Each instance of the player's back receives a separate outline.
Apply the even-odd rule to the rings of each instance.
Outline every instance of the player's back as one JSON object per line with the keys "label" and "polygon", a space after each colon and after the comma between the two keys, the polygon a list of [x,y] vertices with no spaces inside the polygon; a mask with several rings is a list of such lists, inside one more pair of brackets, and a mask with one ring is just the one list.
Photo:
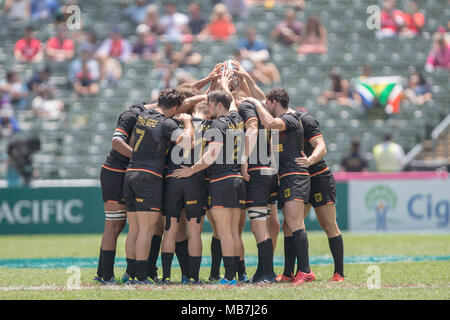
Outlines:
{"label": "player's back", "polygon": [[238,109],[239,113],[243,120],[245,124],[252,119],[257,120],[258,125],[258,129],[256,145],[250,155],[249,160],[249,169],[254,168],[270,167],[270,131],[264,128],[261,122],[255,106],[251,102],[245,101],[240,104]]}
{"label": "player's back", "polygon": [[206,132],[205,137],[210,143],[219,143],[223,145],[222,151],[214,163],[208,168],[207,173],[209,179],[216,179],[231,175],[240,173],[240,168],[239,157],[243,154],[245,143],[244,123],[242,118],[237,111],[231,111],[231,112],[216,119],[211,124],[211,128]]}
{"label": "player's back", "polygon": [[134,131],[135,137],[135,141],[133,147],[133,152],[128,169],[147,171],[160,176],[162,176],[167,152],[170,145],[170,136],[168,136],[166,122],[175,122],[171,119],[166,117],[158,111],[152,109],[144,112],[138,117]]}
{"label": "player's back", "polygon": [[302,124],[300,119],[296,113],[287,112],[280,117],[283,121],[285,125],[285,130],[280,132],[279,133],[279,143],[278,147],[279,157],[279,175],[290,173],[308,173],[307,169],[298,165],[295,161],[295,158],[301,157],[301,153],[304,149],[304,133]]}

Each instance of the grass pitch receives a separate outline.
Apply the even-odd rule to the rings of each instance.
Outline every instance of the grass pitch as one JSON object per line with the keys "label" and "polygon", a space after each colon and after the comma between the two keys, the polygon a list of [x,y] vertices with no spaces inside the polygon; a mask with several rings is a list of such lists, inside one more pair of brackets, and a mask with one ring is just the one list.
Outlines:
{"label": "grass pitch", "polygon": [[[97,259],[101,235],[47,235],[25,236],[0,236],[0,299],[153,299],[176,300],[189,299],[202,300],[209,299],[242,300],[272,299],[276,300],[329,299],[450,299],[450,235],[410,234],[378,234],[368,235],[344,233],[344,248],[347,262],[345,266],[346,283],[328,283],[333,271],[333,265],[329,263],[331,257],[326,236],[323,232],[308,232],[312,268],[317,276],[317,281],[299,286],[287,284],[253,285],[249,284],[227,287],[211,285],[195,286],[176,285],[143,287],[114,286],[108,287],[93,284],[92,279],[96,271],[95,266],[80,269],[81,284],[79,289],[68,289],[67,284],[73,274],[65,268],[28,267],[12,267],[8,259],[25,259],[22,261],[35,261],[32,259],[72,257],[75,265],[78,257]],[[255,272],[254,259],[257,253],[256,244],[251,233],[244,233],[244,240],[248,262],[247,271],[250,277]],[[283,237],[280,233],[275,254],[277,262],[275,268],[277,273],[282,273]],[[378,266],[380,289],[368,289],[368,279],[375,276],[370,266]],[[121,235],[118,242],[117,258],[125,257],[124,251],[125,235]],[[211,234],[205,233],[203,239],[205,260],[210,254],[209,249]],[[180,272],[178,267],[173,267],[171,281],[176,282],[180,281]],[[201,270],[200,278],[207,279],[210,269],[205,265]],[[116,277],[120,277],[125,270],[119,262],[115,270]]]}

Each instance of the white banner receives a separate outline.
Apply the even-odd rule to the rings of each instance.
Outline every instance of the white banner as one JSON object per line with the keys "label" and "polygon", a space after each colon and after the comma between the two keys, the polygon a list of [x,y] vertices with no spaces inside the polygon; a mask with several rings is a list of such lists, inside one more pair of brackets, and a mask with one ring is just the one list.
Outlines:
{"label": "white banner", "polygon": [[349,211],[349,230],[356,231],[416,231],[423,230],[450,231],[449,221],[450,209],[450,179],[444,180],[391,180],[385,181],[379,180],[365,181],[357,180],[349,181],[348,195],[349,199],[348,205]]}

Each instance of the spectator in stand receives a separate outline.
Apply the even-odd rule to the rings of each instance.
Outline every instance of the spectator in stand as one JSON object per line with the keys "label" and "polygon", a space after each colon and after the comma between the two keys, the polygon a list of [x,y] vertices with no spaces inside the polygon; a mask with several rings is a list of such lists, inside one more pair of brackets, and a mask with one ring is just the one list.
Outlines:
{"label": "spectator in stand", "polygon": [[4,11],[8,13],[7,15],[9,19],[14,20],[26,20],[29,18],[30,14],[30,0],[7,0],[5,3],[4,7]]}
{"label": "spectator in stand", "polygon": [[411,74],[409,78],[408,83],[404,91],[404,97],[409,100],[413,103],[417,105],[422,105],[432,99],[431,87],[427,82],[423,76],[419,71],[416,71]]}
{"label": "spectator in stand", "polygon": [[24,85],[21,82],[18,76],[17,72],[9,71],[6,75],[6,79],[7,80],[0,82],[0,108],[5,104],[11,104],[14,108],[21,109],[25,109],[27,101],[28,91]]}
{"label": "spectator in stand", "polygon": [[135,4],[123,10],[123,15],[127,17],[133,21],[134,23],[139,24],[143,23],[146,17],[147,13],[147,9],[148,5],[146,0],[135,0]]}
{"label": "spectator in stand", "polygon": [[58,28],[56,36],[51,38],[47,41],[46,49],[46,53],[49,60],[53,62],[63,62],[67,60],[71,60],[74,56],[75,52],[75,48],[74,43],[71,39],[67,37],[67,32],[65,26],[60,25]]}
{"label": "spectator in stand", "polygon": [[101,59],[113,58],[125,63],[131,58],[132,48],[128,40],[123,38],[118,28],[113,28],[111,31],[110,37],[104,40],[97,51],[97,56]]}
{"label": "spectator in stand", "polygon": [[57,100],[53,99],[52,91],[48,87],[44,87],[39,93],[31,102],[31,107],[35,116],[40,118],[49,119],[57,119],[64,120],[63,113],[64,109],[64,105],[62,101]]}
{"label": "spectator in stand", "polygon": [[24,38],[17,41],[14,48],[14,53],[15,59],[21,62],[37,62],[41,61],[43,57],[42,46],[40,41],[34,35],[34,28],[30,26],[25,28],[25,33]]}
{"label": "spectator in stand", "polygon": [[189,18],[184,14],[177,11],[176,3],[172,2],[167,2],[165,5],[165,15],[162,16],[159,21],[159,30],[167,41],[181,41],[184,34],[188,33],[188,28]]}
{"label": "spectator in stand", "polygon": [[438,68],[446,70],[450,70],[450,43],[443,27],[440,27],[438,33],[433,36],[433,46],[431,52],[430,52],[426,61],[425,68],[426,71],[431,72]]}
{"label": "spectator in stand", "polygon": [[154,61],[157,57],[157,48],[155,38],[150,32],[149,26],[145,24],[141,24],[136,28],[136,32],[138,36],[138,40],[134,43],[132,52],[134,58]]}
{"label": "spectator in stand", "polygon": [[308,17],[305,27],[302,31],[301,38],[301,42],[297,52],[300,54],[323,54],[327,52],[327,32],[325,28],[320,21],[318,16],[313,15],[313,16]]}
{"label": "spectator in stand", "polygon": [[32,0],[31,5],[31,14],[32,18],[36,20],[39,19],[49,19],[53,17],[57,12],[60,6],[60,3],[56,0]]}
{"label": "spectator in stand", "polygon": [[28,89],[32,95],[39,95],[42,90],[46,89],[46,90],[50,89],[53,94],[53,88],[49,83],[49,79],[51,75],[51,69],[47,66],[41,70],[33,75],[27,84],[28,88]]}
{"label": "spectator in stand", "polygon": [[295,10],[291,9],[287,9],[285,13],[285,19],[279,23],[276,27],[271,33],[271,37],[279,41],[285,45],[290,46],[294,44],[299,44],[301,40],[302,25],[300,21],[297,20]]}
{"label": "spectator in stand", "polygon": [[189,21],[188,25],[191,33],[195,36],[201,33],[204,28],[206,24],[206,20],[203,16],[202,10],[200,4],[196,2],[192,2],[189,6],[188,10],[190,14]]}
{"label": "spectator in stand", "polygon": [[330,90],[325,90],[317,101],[323,105],[327,105],[330,100],[336,100],[340,106],[352,106],[353,104],[354,96],[349,83],[346,79],[343,78],[337,70],[332,70],[329,76],[331,82],[331,86]]}
{"label": "spectator in stand", "polygon": [[281,83],[281,77],[279,71],[273,63],[267,63],[266,61],[270,56],[269,50],[267,46],[264,42],[257,39],[256,31],[253,27],[249,27],[246,32],[246,38],[241,39],[238,44],[239,54],[235,54],[235,58],[239,61],[245,60],[243,62],[247,67],[250,71],[257,81],[265,85],[277,84]]}
{"label": "spectator in stand", "polygon": [[98,62],[92,58],[92,47],[85,43],[81,50],[81,59],[77,59],[72,61],[69,67],[68,77],[73,86],[76,93],[83,95],[95,95],[98,91],[99,69]]}
{"label": "spectator in stand", "polygon": [[229,13],[227,8],[224,4],[220,4],[215,5],[212,13],[210,19],[209,23],[198,37],[199,40],[205,40],[209,38],[214,41],[228,41],[231,36],[237,31],[233,23],[233,19]]}
{"label": "spectator in stand", "polygon": [[143,23],[147,25],[150,29],[151,34],[159,35],[158,36],[162,34],[161,30],[159,28],[159,11],[157,6],[153,4],[152,4],[147,7],[146,16],[146,17]]}
{"label": "spectator in stand", "polygon": [[366,159],[360,154],[360,139],[356,138],[352,140],[350,154],[341,161],[341,165],[340,172],[368,172],[368,163]]}
{"label": "spectator in stand", "polygon": [[83,39],[81,43],[81,47],[88,46],[91,48],[92,52],[96,52],[98,50],[99,46],[95,32],[91,29],[87,29],[85,32],[84,30]]}
{"label": "spectator in stand", "polygon": [[76,73],[76,78],[73,84],[75,92],[79,95],[83,96],[87,96],[96,95],[99,89],[97,81],[94,77],[90,70],[90,67],[87,60],[82,60],[81,70]]}
{"label": "spectator in stand", "polygon": [[10,137],[15,133],[19,131],[19,127],[17,119],[14,116],[14,111],[9,107],[4,107],[0,109],[0,139],[6,139]]}
{"label": "spectator in stand", "polygon": [[403,149],[399,144],[393,142],[393,138],[391,133],[386,133],[384,136],[384,141],[381,143],[373,147],[373,155],[375,162],[377,172],[398,172],[403,170],[404,166],[404,157],[405,157]]}
{"label": "spectator in stand", "polygon": [[248,0],[225,0],[221,1],[226,5],[230,14],[232,15],[233,19],[244,19],[248,16],[248,12],[249,8]]}
{"label": "spectator in stand", "polygon": [[419,10],[417,3],[413,2],[409,2],[408,7],[408,12],[403,13],[403,20],[404,24],[400,31],[399,36],[405,38],[412,38],[416,36],[416,35],[420,33],[425,24],[425,16]]}
{"label": "spectator in stand", "polygon": [[403,14],[399,9],[395,9],[396,1],[394,0],[384,0],[383,3],[383,9],[381,13],[381,29],[376,31],[375,36],[379,39],[388,38],[397,36],[401,28],[404,24]]}

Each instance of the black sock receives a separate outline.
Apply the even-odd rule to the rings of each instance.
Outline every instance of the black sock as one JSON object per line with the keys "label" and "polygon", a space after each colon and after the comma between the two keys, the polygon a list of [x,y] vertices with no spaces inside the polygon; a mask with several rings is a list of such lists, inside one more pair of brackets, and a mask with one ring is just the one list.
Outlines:
{"label": "black sock", "polygon": [[221,243],[219,239],[212,237],[211,246],[211,263],[210,276],[214,278],[218,278],[220,275],[220,268],[222,257]]}
{"label": "black sock", "polygon": [[236,274],[236,266],[235,257],[233,256],[223,256],[224,265],[225,271],[225,276],[226,280],[230,280],[229,281],[234,279]]}
{"label": "black sock", "polygon": [[136,276],[137,280],[141,281],[145,281],[147,279],[148,275],[148,260],[137,260],[135,264],[136,264]]}
{"label": "black sock", "polygon": [[189,256],[189,277],[190,279],[194,279],[195,281],[199,281],[199,274],[202,256]]}
{"label": "black sock", "polygon": [[136,276],[136,260],[134,259],[126,258],[127,266],[126,271],[130,278],[130,279],[134,279]]}
{"label": "black sock", "polygon": [[262,255],[260,243],[257,244],[258,254],[258,260],[257,269],[253,277],[253,280],[257,280],[263,275],[262,262]]}
{"label": "black sock", "polygon": [[163,271],[163,280],[169,279],[171,275],[171,268],[174,254],[173,252],[169,253],[163,252],[161,254],[162,267]]}
{"label": "black sock", "polygon": [[189,264],[188,243],[188,239],[179,242],[176,242],[175,252],[179,263],[182,275],[187,277],[188,275],[189,269]]}
{"label": "black sock", "polygon": [[333,258],[335,266],[334,273],[338,273],[339,275],[344,276],[344,249],[343,244],[342,233],[341,235],[331,238],[328,239],[329,243],[329,245]]}
{"label": "black sock", "polygon": [[245,260],[240,260],[240,257],[239,258],[240,261],[238,262],[237,267],[238,276],[241,277],[245,275],[246,275],[246,273]]}
{"label": "black sock", "polygon": [[267,277],[272,278],[275,276],[273,264],[273,244],[271,239],[270,238],[258,244],[258,249],[261,253],[262,271],[263,275]]}
{"label": "black sock", "polygon": [[103,277],[102,277],[104,281],[109,281],[114,275],[114,263],[116,251],[114,250],[103,250],[102,265],[103,273]]}
{"label": "black sock", "polygon": [[300,229],[293,232],[293,233],[295,249],[296,254],[298,263],[298,269],[302,272],[306,273],[310,273],[311,271],[309,264],[309,255],[308,251],[309,246],[308,242],[307,235],[304,229]]}
{"label": "black sock", "polygon": [[162,237],[158,235],[154,235],[152,238],[150,250],[149,252],[148,263],[149,270],[148,271],[150,277],[153,278],[157,276],[157,272],[158,268],[156,266],[157,261],[159,254],[161,243]]}
{"label": "black sock", "polygon": [[100,250],[98,263],[97,276],[101,278],[102,278],[103,274],[103,267],[102,263],[103,251],[101,247]]}
{"label": "black sock", "polygon": [[287,277],[291,277],[294,272],[296,257],[294,241],[294,236],[289,236],[291,237],[284,237],[284,249],[285,263],[283,275]]}

